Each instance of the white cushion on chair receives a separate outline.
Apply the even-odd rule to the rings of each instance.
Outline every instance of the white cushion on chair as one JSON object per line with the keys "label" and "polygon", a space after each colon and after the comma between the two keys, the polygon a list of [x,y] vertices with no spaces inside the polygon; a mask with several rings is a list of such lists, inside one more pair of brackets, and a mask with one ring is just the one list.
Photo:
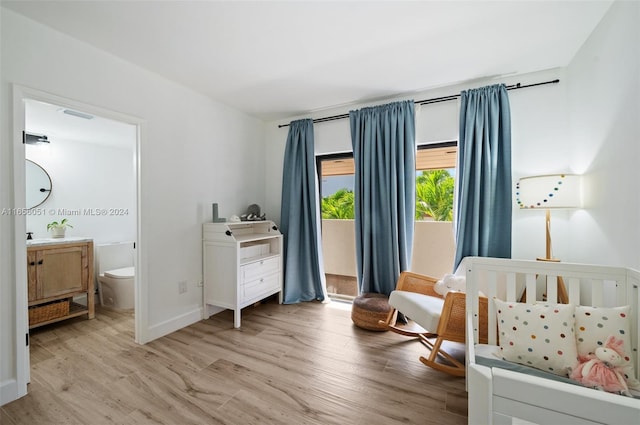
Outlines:
{"label": "white cushion on chair", "polygon": [[406,291],[395,290],[391,292],[389,299],[389,304],[426,330],[433,333],[437,331],[438,324],[444,303],[444,299],[432,296]]}

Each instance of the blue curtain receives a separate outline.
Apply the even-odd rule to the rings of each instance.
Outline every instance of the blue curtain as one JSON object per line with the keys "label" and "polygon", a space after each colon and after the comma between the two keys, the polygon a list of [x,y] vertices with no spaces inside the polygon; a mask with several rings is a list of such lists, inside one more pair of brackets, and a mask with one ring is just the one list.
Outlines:
{"label": "blue curtain", "polygon": [[400,272],[410,268],[413,239],[413,231],[415,204],[415,114],[413,101],[404,101],[349,112],[355,168],[355,226],[357,275],[361,293],[373,292],[389,295],[395,287]]}
{"label": "blue curtain", "polygon": [[321,246],[317,189],[317,177],[315,166],[313,123],[311,118],[290,122],[284,159],[280,228],[283,234],[284,254],[284,287],[283,302],[287,304],[313,300],[328,301]]}
{"label": "blue curtain", "polygon": [[461,97],[457,191],[456,204],[456,249],[454,271],[465,256],[497,257],[510,258],[511,252],[512,201],[511,186],[511,128],[510,109],[507,90],[505,84],[500,84],[462,92]]}

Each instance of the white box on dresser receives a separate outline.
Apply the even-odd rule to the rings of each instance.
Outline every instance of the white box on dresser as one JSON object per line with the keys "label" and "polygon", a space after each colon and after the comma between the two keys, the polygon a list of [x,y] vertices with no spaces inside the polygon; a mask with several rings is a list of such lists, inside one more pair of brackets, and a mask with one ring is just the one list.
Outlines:
{"label": "white box on dresser", "polygon": [[204,312],[205,318],[209,318],[208,305],[234,310],[234,327],[239,328],[241,324],[241,309],[279,292],[279,302],[282,302],[283,269],[282,258],[283,236],[272,221],[247,221],[241,222],[207,223],[203,224],[203,258]]}

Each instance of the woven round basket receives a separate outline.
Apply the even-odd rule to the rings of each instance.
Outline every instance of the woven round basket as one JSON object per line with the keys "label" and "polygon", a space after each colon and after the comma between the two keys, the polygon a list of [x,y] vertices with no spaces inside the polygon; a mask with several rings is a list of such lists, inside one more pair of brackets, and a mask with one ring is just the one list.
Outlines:
{"label": "woven round basket", "polygon": [[364,293],[354,299],[352,306],[351,317],[354,324],[363,329],[375,331],[386,331],[388,330],[385,324],[379,324],[380,320],[386,321],[389,312],[393,309],[388,303],[388,297],[382,294],[372,293]]}

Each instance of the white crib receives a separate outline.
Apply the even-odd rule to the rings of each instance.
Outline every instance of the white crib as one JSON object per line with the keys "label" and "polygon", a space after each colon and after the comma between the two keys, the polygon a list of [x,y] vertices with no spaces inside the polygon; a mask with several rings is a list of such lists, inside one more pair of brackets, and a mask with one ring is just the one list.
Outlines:
{"label": "white crib", "polygon": [[[558,277],[562,278],[567,289],[570,304],[586,306],[604,307],[631,306],[630,323],[632,354],[636,377],[640,372],[638,349],[639,333],[638,316],[640,272],[626,268],[555,262],[530,261],[473,257],[465,259],[467,282],[467,357],[468,423],[474,425],[531,424],[640,424],[640,399],[600,391],[500,367],[482,362],[481,353],[487,347],[475,344],[478,333],[478,291],[482,291],[491,299],[496,298],[507,301],[518,301],[523,289],[529,294],[545,291],[549,304],[557,300]],[[489,302],[489,329],[497,329],[495,303]],[[489,345],[497,345],[497,332],[489,332]]]}

